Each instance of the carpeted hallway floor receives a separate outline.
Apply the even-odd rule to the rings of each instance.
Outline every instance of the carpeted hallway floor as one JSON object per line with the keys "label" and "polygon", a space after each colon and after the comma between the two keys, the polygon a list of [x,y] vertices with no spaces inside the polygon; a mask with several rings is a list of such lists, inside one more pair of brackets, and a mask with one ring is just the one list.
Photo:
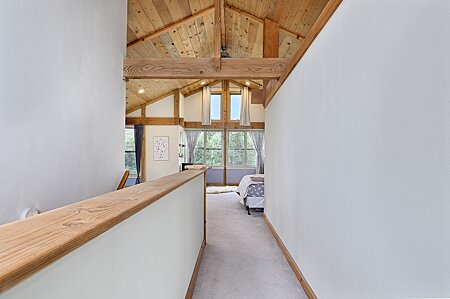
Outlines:
{"label": "carpeted hallway floor", "polygon": [[224,298],[241,299],[307,298],[302,288],[267,227],[260,213],[252,212],[252,216],[248,216],[245,209],[239,202],[239,196],[235,193],[227,193],[223,194],[207,194],[207,241],[194,293],[193,299],[220,299]]}

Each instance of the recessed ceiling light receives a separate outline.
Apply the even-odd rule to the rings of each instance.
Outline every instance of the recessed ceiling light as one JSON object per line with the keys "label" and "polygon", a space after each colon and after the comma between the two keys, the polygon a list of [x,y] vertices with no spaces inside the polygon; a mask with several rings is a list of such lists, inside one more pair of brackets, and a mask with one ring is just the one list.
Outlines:
{"label": "recessed ceiling light", "polygon": [[138,93],[141,94],[142,94],[146,91],[143,89],[139,89]]}
{"label": "recessed ceiling light", "polygon": [[249,83],[251,82],[247,81],[244,83],[248,86],[251,84]]}
{"label": "recessed ceiling light", "polygon": [[205,85],[206,83],[207,82],[203,81],[202,80],[201,85]]}

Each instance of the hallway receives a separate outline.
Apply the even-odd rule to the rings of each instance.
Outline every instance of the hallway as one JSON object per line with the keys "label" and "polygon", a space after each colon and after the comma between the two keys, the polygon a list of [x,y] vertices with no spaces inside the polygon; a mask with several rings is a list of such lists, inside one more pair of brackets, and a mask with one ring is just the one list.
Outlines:
{"label": "hallway", "polygon": [[248,298],[281,298],[285,299],[294,298],[307,298],[302,288],[266,225],[260,213],[253,212],[249,217],[244,208],[239,202],[239,196],[235,193],[227,193],[223,194],[207,194],[207,241],[194,292],[193,298],[197,299]]}

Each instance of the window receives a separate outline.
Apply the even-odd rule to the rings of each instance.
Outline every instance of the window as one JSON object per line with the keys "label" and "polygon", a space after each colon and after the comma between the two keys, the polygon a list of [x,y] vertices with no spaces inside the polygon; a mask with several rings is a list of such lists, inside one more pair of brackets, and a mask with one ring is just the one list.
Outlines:
{"label": "window", "polygon": [[197,141],[194,151],[194,163],[201,164],[205,164],[209,166],[223,166],[223,131],[203,131],[200,135]]}
{"label": "window", "polygon": [[256,167],[256,152],[252,141],[248,131],[228,131],[228,146],[227,165],[233,167]]}
{"label": "window", "polygon": [[212,94],[211,97],[211,108],[210,106],[211,112],[211,120],[221,120],[221,94]]}
{"label": "window", "polygon": [[134,128],[132,127],[126,127],[125,130],[125,169],[129,171],[130,177],[137,177],[136,158],[135,143],[134,132]]}
{"label": "window", "polygon": [[230,120],[240,120],[241,106],[241,95],[239,94],[231,94],[230,97],[231,98],[230,105]]}

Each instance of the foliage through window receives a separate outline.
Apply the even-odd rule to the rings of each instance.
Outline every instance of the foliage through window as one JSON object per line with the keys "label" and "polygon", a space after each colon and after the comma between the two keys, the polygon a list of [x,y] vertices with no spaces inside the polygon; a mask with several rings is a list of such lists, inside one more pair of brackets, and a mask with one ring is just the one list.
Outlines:
{"label": "foliage through window", "polygon": [[219,94],[212,94],[211,97],[211,107],[210,105],[211,113],[211,120],[220,120],[221,118],[221,95]]}
{"label": "foliage through window", "polygon": [[240,120],[241,106],[241,95],[239,94],[231,94],[230,97],[231,98],[230,105],[230,120]]}
{"label": "foliage through window", "polygon": [[199,164],[205,164],[209,166],[223,166],[223,140],[222,131],[203,131],[200,135],[197,141],[194,151],[194,163]]}
{"label": "foliage through window", "polygon": [[137,177],[136,158],[135,143],[134,132],[134,128],[132,127],[126,127],[125,130],[125,169],[128,170],[131,177]]}
{"label": "foliage through window", "polygon": [[227,165],[233,167],[256,167],[256,159],[257,161],[256,152],[251,137],[248,131],[228,131],[228,144]]}

